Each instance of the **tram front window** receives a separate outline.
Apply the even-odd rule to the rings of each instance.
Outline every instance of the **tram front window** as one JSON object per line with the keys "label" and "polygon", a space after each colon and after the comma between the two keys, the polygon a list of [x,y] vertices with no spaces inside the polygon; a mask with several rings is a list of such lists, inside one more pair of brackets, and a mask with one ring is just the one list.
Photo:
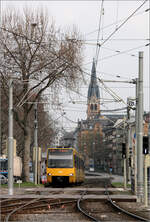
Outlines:
{"label": "tram front window", "polygon": [[72,168],[73,166],[73,160],[71,159],[49,159],[48,162],[48,168]]}
{"label": "tram front window", "polygon": [[73,151],[70,149],[50,149],[48,152],[48,168],[72,168],[73,166]]}

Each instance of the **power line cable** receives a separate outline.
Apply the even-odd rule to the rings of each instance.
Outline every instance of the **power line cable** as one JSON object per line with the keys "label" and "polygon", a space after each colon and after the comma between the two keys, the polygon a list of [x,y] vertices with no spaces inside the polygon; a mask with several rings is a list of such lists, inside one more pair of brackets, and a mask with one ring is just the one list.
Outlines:
{"label": "power line cable", "polygon": [[[134,17],[142,14],[146,12],[150,11],[150,8],[147,9],[141,12],[137,13],[134,15],[132,16]],[[113,22],[113,23],[107,25],[102,28],[105,29],[110,27],[117,24],[115,23],[117,22]],[[85,35],[89,35],[94,33],[98,31],[98,29],[95,30],[90,32],[85,34]],[[121,22],[125,20],[125,18],[123,19],[118,20],[118,22]]]}
{"label": "power line cable", "polygon": [[134,15],[148,0],[145,0],[131,15],[126,18],[128,19],[125,19],[125,21],[119,25],[117,29],[112,32],[106,39],[107,40],[105,40],[99,45],[101,46],[105,44],[119,29]]}
{"label": "power line cable", "polygon": [[101,28],[101,24],[103,12],[103,8],[104,0],[102,0],[101,5],[101,9],[99,21],[99,25],[97,39],[96,53],[95,57],[96,61],[96,65],[97,63],[97,59],[99,54],[100,48],[99,50],[99,45],[98,45],[100,33]]}
{"label": "power line cable", "polygon": [[[109,89],[108,91],[108,86],[107,88],[104,84],[104,87],[108,93],[116,99],[116,100],[121,101],[125,102],[121,99],[121,100],[120,99],[118,100],[119,97],[115,94],[113,94],[112,90]],[[76,92],[76,93],[80,94],[77,92]],[[62,58],[61,59],[62,61]],[[64,59],[63,58],[63,60],[64,60]],[[80,70],[81,70],[81,69],[80,68]],[[83,95],[82,94],[82,96],[83,96]]]}
{"label": "power line cable", "polygon": [[[149,41],[150,39],[146,38],[112,38],[114,39],[109,39],[109,41]],[[96,45],[97,43],[96,44],[96,39],[85,39],[84,41],[85,43],[82,44]],[[87,43],[89,42],[86,43],[86,41],[93,41],[93,43]],[[105,40],[108,38],[101,38],[103,39],[98,39],[101,40]]]}
{"label": "power line cable", "polygon": [[[112,51],[117,53],[121,53],[121,51],[119,50],[111,49],[107,47],[103,47],[101,48],[105,49],[109,51]],[[124,54],[134,57],[139,57],[133,54],[124,53]]]}
{"label": "power line cable", "polygon": [[[102,74],[114,77],[120,77],[118,78],[129,80],[129,78],[123,76],[117,73],[116,74],[112,74],[101,71],[102,72],[96,72],[101,75]],[[84,67],[84,69],[90,72],[90,70]],[[90,75],[90,74],[89,73],[89,75]],[[125,76],[126,76],[126,75],[125,74]],[[97,78],[97,77],[96,76],[96,78]],[[130,80],[131,80],[131,79],[130,78]]]}
{"label": "power line cable", "polygon": [[75,121],[69,119],[68,117],[64,116],[64,118],[71,122],[75,124],[79,123]]}
{"label": "power line cable", "polygon": [[[77,92],[76,91],[76,93],[77,93]],[[82,96],[83,96],[83,95],[82,94]]]}
{"label": "power line cable", "polygon": [[[148,46],[150,43],[147,43],[149,44],[139,46],[131,49],[127,50],[120,52],[122,51],[118,52],[120,51],[116,52],[119,54],[115,54],[108,56],[104,57],[98,60],[99,61],[105,60],[111,58],[122,54],[126,54],[128,52],[132,51],[136,49],[142,48]],[[136,56],[134,55],[130,55],[134,57]]]}
{"label": "power line cable", "polygon": [[119,1],[117,0],[116,3],[116,30],[118,27],[118,17],[119,5]]}
{"label": "power line cable", "polygon": [[[150,44],[150,43],[142,45],[141,45],[137,47],[133,48],[120,52],[119,52],[116,54],[115,54],[108,56],[102,58],[97,61],[100,61],[105,60],[119,55],[122,54],[126,54],[126,53],[134,50],[137,49],[149,46]],[[83,64],[85,65],[92,64],[92,62],[87,62],[89,63]]]}
{"label": "power line cable", "polygon": [[102,84],[103,85],[105,90],[117,101],[119,102],[123,102],[126,106],[126,102],[124,102],[124,100],[120,97],[108,87],[107,88],[106,84],[104,84],[103,80],[99,79],[99,80]]}

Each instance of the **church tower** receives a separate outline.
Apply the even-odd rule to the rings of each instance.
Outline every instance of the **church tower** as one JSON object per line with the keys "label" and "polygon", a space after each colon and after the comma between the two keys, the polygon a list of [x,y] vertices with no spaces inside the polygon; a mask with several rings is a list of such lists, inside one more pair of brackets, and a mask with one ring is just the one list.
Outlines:
{"label": "church tower", "polygon": [[96,71],[95,62],[93,58],[93,61],[91,75],[91,79],[88,90],[88,98],[87,105],[88,103],[87,112],[87,119],[94,119],[100,112],[100,94],[98,84],[97,86]]}

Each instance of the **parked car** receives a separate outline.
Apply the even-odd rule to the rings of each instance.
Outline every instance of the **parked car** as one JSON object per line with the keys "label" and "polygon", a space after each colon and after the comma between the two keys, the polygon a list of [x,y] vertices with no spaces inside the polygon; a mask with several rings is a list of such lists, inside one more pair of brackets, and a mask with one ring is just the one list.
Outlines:
{"label": "parked car", "polygon": [[7,184],[8,182],[8,178],[1,174],[0,175],[0,184]]}

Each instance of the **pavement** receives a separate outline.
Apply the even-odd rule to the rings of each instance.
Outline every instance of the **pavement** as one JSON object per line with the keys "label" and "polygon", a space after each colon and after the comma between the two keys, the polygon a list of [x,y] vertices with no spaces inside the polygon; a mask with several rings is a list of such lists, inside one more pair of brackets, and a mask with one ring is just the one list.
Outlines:
{"label": "pavement", "polygon": [[84,177],[93,178],[97,177],[100,178],[98,177],[105,178],[110,178],[112,182],[118,182],[123,183],[124,181],[124,177],[119,175],[105,173],[91,172],[86,171],[86,173],[85,171],[86,175],[89,175]]}
{"label": "pavement", "polygon": [[[89,191],[99,190],[100,191],[104,191],[104,189],[102,188],[92,188],[74,187],[68,188],[70,187],[62,188],[45,188],[39,187],[35,188],[23,188],[19,187],[22,185],[18,185],[18,187],[19,188],[13,188],[13,193],[12,198],[17,196],[17,198],[21,198],[21,196],[23,196],[27,198],[28,196],[31,197],[31,195],[35,197],[40,196],[40,197],[45,196],[47,195],[50,199],[50,196],[53,196],[53,199],[55,194],[56,193],[52,194],[55,190],[55,192],[60,192],[61,189],[62,193],[61,195],[63,199],[64,196],[70,197],[69,196],[66,192],[74,190],[77,191],[83,190],[85,189]],[[111,175],[107,173],[88,172],[86,172],[86,177],[91,178],[109,178],[113,181],[111,182],[119,182],[123,183],[123,176],[115,175]],[[7,193],[9,193],[8,188],[0,188],[0,198],[10,198],[10,195]],[[113,191],[111,192],[118,191],[123,191],[123,188],[109,188],[108,191]],[[99,195],[95,198],[104,198],[104,195]],[[39,196],[37,192],[35,196],[35,191],[39,192]],[[73,198],[77,198],[76,194]],[[133,199],[137,198],[134,195]],[[93,195],[90,197],[93,198]],[[118,198],[120,198],[119,196],[118,194]],[[48,193],[43,193],[46,192]],[[131,194],[130,197],[131,199]],[[123,199],[123,196],[122,197]]]}

